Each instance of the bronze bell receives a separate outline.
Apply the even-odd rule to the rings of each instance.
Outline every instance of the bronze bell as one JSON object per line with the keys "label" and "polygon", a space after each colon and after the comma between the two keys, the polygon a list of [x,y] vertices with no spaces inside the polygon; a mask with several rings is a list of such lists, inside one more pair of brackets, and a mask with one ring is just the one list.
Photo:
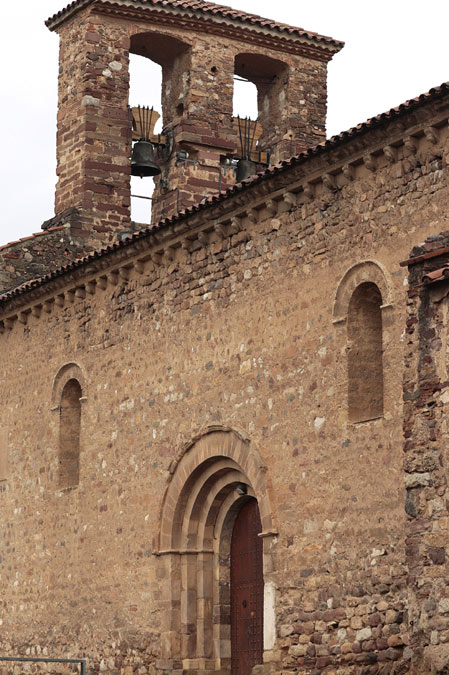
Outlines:
{"label": "bronze bell", "polygon": [[237,169],[237,173],[236,178],[237,182],[241,182],[243,180],[248,178],[257,173],[257,167],[256,163],[246,158],[238,160]]}
{"label": "bronze bell", "polygon": [[149,141],[144,139],[141,139],[135,143],[132,151],[131,166],[131,175],[135,176],[146,177],[155,176],[161,174],[161,170],[155,160],[153,144]]}

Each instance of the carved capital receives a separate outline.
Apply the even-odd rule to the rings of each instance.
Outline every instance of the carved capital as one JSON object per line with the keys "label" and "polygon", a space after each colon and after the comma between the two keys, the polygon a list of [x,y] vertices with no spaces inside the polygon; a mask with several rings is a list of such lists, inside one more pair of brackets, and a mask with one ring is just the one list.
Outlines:
{"label": "carved capital", "polygon": [[324,173],[322,176],[322,180],[325,187],[329,190],[333,192],[337,191],[337,186],[335,176],[332,175],[328,173]]}
{"label": "carved capital", "polygon": [[155,252],[152,252],[151,255],[151,259],[155,265],[161,265],[162,261],[162,258],[160,254]]}
{"label": "carved capital", "polygon": [[182,250],[188,252],[186,253],[190,253],[191,247],[191,240],[189,240],[186,236],[181,242],[181,248]]}
{"label": "carved capital", "polygon": [[197,237],[200,243],[204,246],[206,246],[209,242],[209,236],[203,231],[199,231]]}
{"label": "carved capital", "polygon": [[404,149],[406,154],[409,155],[413,155],[416,153],[417,149],[417,144],[416,139],[411,136],[408,136],[404,138]]}
{"label": "carved capital", "polygon": [[175,252],[173,248],[172,247],[168,247],[165,251],[164,253],[164,257],[168,262],[172,262],[175,258]]}
{"label": "carved capital", "polygon": [[130,268],[126,267],[120,267],[119,270],[119,275],[122,280],[127,281],[129,280],[130,276]]}
{"label": "carved capital", "polygon": [[374,155],[371,153],[366,153],[363,158],[364,166],[370,171],[374,172],[376,169],[376,163]]}
{"label": "carved capital", "polygon": [[294,193],[288,191],[283,194],[283,199],[284,203],[290,207],[295,207],[297,204],[297,195]]}
{"label": "carved capital", "polygon": [[265,204],[267,210],[270,216],[272,216],[276,215],[278,210],[278,206],[276,202],[272,199],[268,199]]}
{"label": "carved capital", "polygon": [[432,144],[436,144],[438,142],[439,138],[438,131],[435,127],[431,126],[427,126],[424,130],[426,140]]}
{"label": "carved capital", "polygon": [[397,156],[396,149],[390,145],[388,145],[383,148],[383,153],[385,157],[390,164],[393,164],[396,160]]}
{"label": "carved capital", "polygon": [[226,228],[224,224],[222,223],[215,223],[214,228],[215,232],[222,238],[225,238],[226,236]]}
{"label": "carved capital", "polygon": [[345,178],[349,181],[353,181],[355,176],[355,172],[353,166],[349,164],[345,164],[342,168],[342,171]]}
{"label": "carved capital", "polygon": [[233,234],[240,232],[241,228],[241,223],[240,218],[236,217],[231,218],[230,231]]}
{"label": "carved capital", "polygon": [[303,186],[303,192],[304,194],[308,200],[313,200],[315,195],[315,190],[314,186],[310,183],[306,182]]}
{"label": "carved capital", "polygon": [[257,223],[258,219],[258,212],[253,208],[252,208],[248,210],[247,215],[248,219],[253,223]]}
{"label": "carved capital", "polygon": [[75,293],[75,297],[79,299],[85,299],[86,295],[86,291],[84,286],[79,286],[81,287],[76,288]]}

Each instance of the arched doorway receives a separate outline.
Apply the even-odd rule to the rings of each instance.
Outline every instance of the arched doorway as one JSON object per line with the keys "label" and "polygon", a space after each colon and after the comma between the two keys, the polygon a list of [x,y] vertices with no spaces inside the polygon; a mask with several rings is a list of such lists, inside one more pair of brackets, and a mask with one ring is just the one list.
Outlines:
{"label": "arched doorway", "polygon": [[255,665],[263,663],[263,598],[264,592],[263,569],[263,547],[260,535],[262,530],[259,511],[256,499],[250,499],[240,510],[235,520],[231,540],[231,655],[232,675],[247,675]]}
{"label": "arched doorway", "polygon": [[[266,474],[260,458],[247,442],[234,432],[222,430],[206,434],[185,450],[174,469],[165,493],[160,514],[160,534],[154,550],[159,557],[158,577],[161,581],[162,611],[162,662],[165,672],[184,670],[199,673],[234,673],[249,675],[244,666],[235,666],[236,644],[231,635],[231,574],[237,569],[231,562],[232,557],[249,555],[242,547],[239,553],[231,553],[232,540],[238,544],[239,532],[252,528],[252,547],[256,553],[258,569],[257,600],[252,609],[251,600],[244,598],[249,613],[254,612],[251,628],[257,636],[257,650],[253,648],[251,636],[247,636],[252,656],[246,655],[244,662],[262,663],[263,650],[274,647],[274,626],[275,550],[276,534],[273,528],[266,483]],[[264,627],[264,604],[273,609]],[[238,630],[248,630],[250,624],[243,621]]]}

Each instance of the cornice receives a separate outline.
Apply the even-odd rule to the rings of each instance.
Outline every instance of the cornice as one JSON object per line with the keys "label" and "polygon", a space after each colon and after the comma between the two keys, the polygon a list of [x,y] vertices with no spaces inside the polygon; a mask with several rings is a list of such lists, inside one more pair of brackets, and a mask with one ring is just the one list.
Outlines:
{"label": "cornice", "polygon": [[283,52],[298,54],[322,61],[328,61],[344,46],[342,42],[293,27],[288,32],[286,27],[265,25],[243,19],[226,17],[221,14],[161,4],[152,5],[136,0],[76,0],[60,12],[47,20],[46,24],[50,30],[57,30],[64,23],[72,18],[79,11],[89,7],[91,13],[146,22],[157,21],[160,25],[173,26],[222,36],[231,39],[248,42]]}
{"label": "cornice", "polygon": [[222,17],[198,16],[191,11],[176,9],[169,13],[165,8],[156,6],[151,8],[127,6],[120,7],[106,4],[93,7],[92,10],[97,14],[119,18],[124,18],[147,23],[157,22],[159,26],[180,28],[186,30],[211,34],[229,39],[252,44],[277,51],[302,56],[327,63],[342,47],[333,48],[319,44],[315,44],[309,39],[300,36],[284,35],[276,31],[261,27],[252,28],[247,25],[237,26]]}
{"label": "cornice", "polygon": [[38,316],[75,302],[128,278],[134,273],[141,275],[149,263],[157,266],[170,264],[180,256],[185,256],[220,239],[231,236],[248,228],[251,224],[275,219],[277,215],[330,196],[356,180],[365,179],[390,165],[401,163],[408,169],[416,164],[415,157],[419,154],[431,160],[447,151],[449,140],[449,106],[437,103],[413,110],[406,118],[397,119],[379,128],[370,129],[333,147],[320,146],[284,166],[272,167],[268,176],[261,175],[235,187],[235,191],[212,198],[207,204],[134,234],[128,239],[110,246],[47,276],[0,297],[0,333],[12,329],[16,321],[25,324],[30,314]]}

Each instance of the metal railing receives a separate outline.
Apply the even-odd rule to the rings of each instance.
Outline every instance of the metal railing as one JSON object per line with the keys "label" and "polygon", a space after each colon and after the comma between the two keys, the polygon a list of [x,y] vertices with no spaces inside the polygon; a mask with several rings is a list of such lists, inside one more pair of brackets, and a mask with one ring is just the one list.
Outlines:
{"label": "metal railing", "polygon": [[43,657],[8,657],[0,656],[0,662],[4,661],[9,662],[16,662],[39,663],[48,663],[71,664],[76,664],[81,666],[80,675],[86,675],[86,660],[84,659],[51,658]]}

